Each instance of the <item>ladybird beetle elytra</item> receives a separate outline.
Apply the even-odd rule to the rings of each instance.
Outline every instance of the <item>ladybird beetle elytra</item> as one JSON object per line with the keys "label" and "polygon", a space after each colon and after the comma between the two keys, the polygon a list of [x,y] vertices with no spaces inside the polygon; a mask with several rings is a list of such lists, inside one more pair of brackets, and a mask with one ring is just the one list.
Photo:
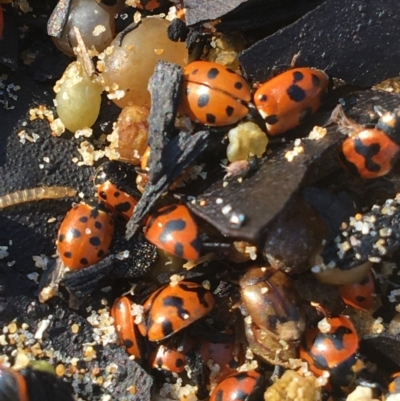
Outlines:
{"label": "ladybird beetle elytra", "polygon": [[294,341],[299,340],[305,328],[305,315],[301,306],[301,300],[291,280],[287,275],[280,271],[271,267],[254,267],[247,270],[244,276],[239,281],[242,301],[253,322],[259,327],[272,333],[285,341]]}
{"label": "ladybird beetle elytra", "polygon": [[142,323],[138,325],[140,333],[151,341],[159,341],[170,336],[174,333],[184,328],[209,313],[214,308],[214,298],[211,292],[200,285],[195,283],[182,281],[175,285],[169,285],[162,287],[155,292],[147,299],[143,305],[143,316]]}
{"label": "ladybird beetle elytra", "polygon": [[111,309],[111,315],[114,319],[114,323],[120,344],[124,346],[130,355],[134,355],[137,359],[141,359],[141,353],[137,331],[135,330],[135,326],[134,319],[132,315],[131,301],[127,297],[123,296],[115,300]]}
{"label": "ladybird beetle elytra", "polygon": [[101,260],[106,254],[110,246],[114,230],[114,223],[111,216],[97,207],[82,203],[76,205],[68,212],[60,226],[58,233],[57,249],[62,262],[67,267],[74,270],[80,269],[94,264]]}
{"label": "ladybird beetle elytra", "polygon": [[249,110],[246,104],[251,100],[250,88],[245,79],[236,73],[222,65],[213,62],[203,61],[196,61],[191,63],[184,69],[183,74],[184,81],[182,91],[182,99],[180,107],[181,113],[187,115],[191,120],[196,121],[202,124],[212,126],[223,126],[233,124],[247,115]]}
{"label": "ladybird beetle elytra", "polygon": [[399,157],[400,147],[380,130],[374,129],[365,129],[359,133],[354,137],[347,138],[341,145],[339,149],[339,159],[342,164],[348,171],[357,173],[362,177],[368,179],[373,179],[388,174]]}
{"label": "ladybird beetle elytra", "polygon": [[260,86],[254,94],[254,103],[266,124],[268,135],[279,135],[299,125],[320,107],[322,95],[327,91],[329,84],[329,76],[323,71],[305,67],[303,68],[294,68],[278,75]]}
{"label": "ladybird beetle elytra", "polygon": [[149,359],[149,365],[154,368],[161,370],[166,370],[172,372],[180,373],[185,371],[185,366],[187,365],[186,358],[184,353],[175,349],[168,348],[167,346],[161,344],[150,354]]}
{"label": "ladybird beetle elytra", "polygon": [[388,174],[397,160],[400,154],[400,147],[396,140],[398,139],[400,131],[399,129],[400,113],[397,109],[392,112],[387,112],[383,113],[374,128],[365,128],[346,116],[340,103],[333,111],[329,122],[335,122],[342,133],[348,136],[339,147],[338,152],[339,160],[344,168],[349,172],[357,174],[363,178],[368,179],[373,179]]}
{"label": "ladybird beetle elytra", "polygon": [[374,301],[375,285],[373,275],[370,270],[361,282],[353,284],[345,285],[339,287],[339,292],[342,299],[345,304],[359,310],[365,311],[369,309],[373,306]]}
{"label": "ladybird beetle elytra", "polygon": [[210,401],[246,401],[256,394],[263,391],[264,383],[265,381],[263,376],[257,371],[245,371],[232,374],[220,382],[214,389],[210,395]]}
{"label": "ladybird beetle elytra", "polygon": [[358,368],[354,369],[358,362],[356,354],[359,346],[359,342],[357,333],[350,319],[343,315],[329,318],[326,316],[323,327],[323,332],[320,327],[310,328],[306,330],[300,350],[300,358],[307,362],[311,371],[317,376],[321,376],[327,370],[330,374],[332,385],[339,380],[335,374],[352,379]]}
{"label": "ladybird beetle elytra", "polygon": [[29,401],[28,391],[26,382],[24,378],[20,373],[15,371],[11,369],[0,366],[0,400],[21,401]]}
{"label": "ladybird beetle elytra", "polygon": [[185,205],[171,205],[162,208],[155,213],[151,215],[147,222],[145,229],[145,236],[147,240],[165,251],[182,258],[190,260],[194,260],[199,258],[201,250],[201,242],[199,236],[197,225],[188,209]]}
{"label": "ladybird beetle elytra", "polygon": [[123,216],[126,221],[130,219],[138,202],[134,197],[120,190],[110,181],[105,182],[97,186],[97,195],[100,201],[104,203],[106,207],[114,213]]}

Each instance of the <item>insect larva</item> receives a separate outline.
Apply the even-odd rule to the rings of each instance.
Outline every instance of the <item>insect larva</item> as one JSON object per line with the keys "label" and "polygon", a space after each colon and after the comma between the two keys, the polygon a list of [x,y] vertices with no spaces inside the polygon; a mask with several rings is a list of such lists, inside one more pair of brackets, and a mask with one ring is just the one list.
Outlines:
{"label": "insect larva", "polygon": [[49,187],[39,187],[21,190],[1,196],[0,197],[0,210],[10,206],[12,206],[23,203],[41,200],[46,199],[57,199],[75,196],[77,191],[74,188],[61,186],[53,186]]}

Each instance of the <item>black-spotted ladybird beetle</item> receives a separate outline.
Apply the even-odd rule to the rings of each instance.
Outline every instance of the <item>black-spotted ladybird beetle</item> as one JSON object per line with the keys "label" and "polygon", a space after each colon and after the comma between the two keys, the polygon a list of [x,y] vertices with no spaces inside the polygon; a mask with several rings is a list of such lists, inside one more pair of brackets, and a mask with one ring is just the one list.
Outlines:
{"label": "black-spotted ladybird beetle", "polygon": [[[138,201],[134,196],[129,194],[117,186],[110,175],[109,170],[111,164],[106,162],[97,169],[94,180],[94,184],[96,189],[99,200],[111,211],[117,215],[121,215],[126,220],[130,219],[138,202]],[[132,186],[134,179],[132,176]]]}
{"label": "black-spotted ladybird beetle", "polygon": [[183,72],[183,80],[182,99],[180,107],[180,112],[188,117],[192,120],[208,126],[223,126],[230,125],[235,123],[247,115],[249,111],[247,104],[251,99],[250,89],[245,79],[233,71],[222,65],[213,62],[205,61],[196,61],[187,65]]}
{"label": "black-spotted ladybird beetle", "polygon": [[80,203],[73,206],[71,210],[66,215],[59,228],[57,239],[57,247],[58,253],[63,265],[73,270],[78,270],[92,265],[100,261],[106,255],[112,240],[114,229],[114,222],[112,217],[106,212],[102,210],[97,206],[84,203]]}
{"label": "black-spotted ladybird beetle", "polygon": [[237,372],[229,376],[220,382],[214,389],[210,395],[210,401],[245,401],[258,400],[262,399],[262,394],[265,389],[265,380],[262,374],[256,371],[244,371],[242,372]]}
{"label": "black-spotted ladybird beetle", "polygon": [[176,256],[190,260],[195,260],[199,258],[201,249],[201,241],[199,237],[198,227],[194,219],[186,205],[170,205],[160,209],[151,215],[147,221],[144,232],[146,239],[161,249]]}
{"label": "black-spotted ladybird beetle", "polygon": [[317,377],[325,374],[329,374],[329,385],[334,389],[346,388],[353,383],[357,373],[362,369],[363,365],[357,356],[359,344],[359,339],[356,331],[350,319],[344,315],[340,315],[335,317],[326,317],[319,322],[317,327],[306,329],[304,340],[300,348],[300,358],[307,362],[309,368]]}
{"label": "black-spotted ladybird beetle", "polygon": [[272,136],[282,134],[291,129],[296,127],[303,122],[320,107],[322,95],[327,91],[330,81],[328,76],[324,71],[311,68],[304,67],[290,69],[278,75],[261,85],[254,94],[254,103],[265,122],[268,134]]}
{"label": "black-spotted ladybird beetle", "polygon": [[177,283],[167,285],[157,290],[147,299],[143,305],[143,310],[142,321],[138,326],[142,335],[147,337],[150,341],[159,341],[186,327],[195,321],[208,314],[214,308],[214,298],[211,292],[201,285],[191,282],[182,281]]}
{"label": "black-spotted ladybird beetle", "polygon": [[132,303],[125,295],[115,300],[111,309],[111,315],[114,320],[114,324],[120,344],[124,346],[130,355],[134,355],[139,362],[142,357],[142,349],[141,345],[143,341],[134,322],[134,318],[132,314]]}
{"label": "black-spotted ladybird beetle", "polygon": [[365,311],[371,308],[374,304],[375,286],[373,274],[370,270],[363,280],[358,283],[339,286],[339,292],[342,299],[345,304],[359,310]]}
{"label": "black-spotted ladybird beetle", "polygon": [[348,136],[340,146],[338,152],[340,161],[344,168],[350,172],[356,173],[363,178],[370,179],[376,178],[388,174],[399,157],[400,151],[400,132],[399,127],[400,109],[397,109],[392,112],[386,112],[381,115],[379,120],[374,128],[366,128],[358,124],[346,116],[340,103],[332,113],[330,121],[336,122],[340,131],[344,134]]}

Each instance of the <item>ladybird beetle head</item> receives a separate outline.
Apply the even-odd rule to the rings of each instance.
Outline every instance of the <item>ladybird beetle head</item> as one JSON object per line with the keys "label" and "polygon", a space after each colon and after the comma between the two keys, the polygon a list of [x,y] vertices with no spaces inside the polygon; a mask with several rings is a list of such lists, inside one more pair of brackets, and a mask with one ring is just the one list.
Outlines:
{"label": "ladybird beetle head", "polygon": [[376,128],[382,131],[391,137],[396,143],[400,145],[400,108],[397,108],[392,111],[384,111],[379,107],[375,107],[375,111],[380,115],[380,117],[376,125]]}

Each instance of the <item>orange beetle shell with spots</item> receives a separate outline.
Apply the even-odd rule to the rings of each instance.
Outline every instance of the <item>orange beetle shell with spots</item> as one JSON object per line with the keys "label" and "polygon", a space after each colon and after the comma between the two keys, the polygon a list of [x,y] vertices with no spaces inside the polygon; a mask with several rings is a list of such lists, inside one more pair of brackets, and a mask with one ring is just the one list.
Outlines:
{"label": "orange beetle shell with spots", "polygon": [[209,401],[245,401],[255,396],[255,393],[259,393],[259,397],[250,399],[263,399],[262,394],[264,387],[265,380],[259,372],[253,371],[245,371],[232,374],[220,382],[211,393]]}
{"label": "orange beetle shell with spots", "polygon": [[209,313],[214,308],[214,298],[211,292],[200,285],[192,282],[182,281],[175,285],[169,285],[162,287],[156,291],[147,299],[143,305],[143,318],[142,323],[138,325],[140,333],[151,341],[159,341],[170,336],[174,333],[184,328]]}
{"label": "orange beetle shell with spots", "polygon": [[369,309],[373,306],[374,300],[375,286],[373,274],[370,270],[361,282],[355,284],[343,285],[339,287],[339,292],[342,299],[345,304],[359,310],[365,311]]}
{"label": "orange beetle shell with spots", "polygon": [[359,362],[356,355],[359,347],[359,341],[357,333],[350,319],[343,315],[336,316],[338,317],[325,318],[327,323],[326,331],[321,332],[318,327],[307,329],[305,333],[304,340],[300,348],[300,358],[307,362],[310,370],[317,376],[321,376],[327,370],[330,374],[330,383],[334,387],[336,383],[345,386],[354,379],[354,373],[357,373]]}
{"label": "orange beetle shell with spots", "polygon": [[162,208],[150,216],[147,222],[144,233],[147,240],[165,251],[182,258],[194,260],[199,258],[201,249],[201,242],[199,236],[197,225],[188,209],[185,205],[171,205]]}
{"label": "orange beetle shell with spots", "polygon": [[312,114],[316,112],[321,103],[321,98],[328,88],[329,84],[329,76],[323,71],[305,67],[303,68],[295,68],[288,70],[283,73],[278,75],[261,85],[254,94],[254,103],[266,124],[268,135],[277,135],[282,134],[291,129],[296,127]]}
{"label": "orange beetle shell with spots", "polygon": [[387,135],[384,132],[377,129],[365,129],[356,135],[348,138],[342,143],[339,149],[339,158],[345,169],[358,174],[362,177],[368,179],[376,178],[388,174],[400,155],[400,147]]}
{"label": "orange beetle shell with spots", "polygon": [[114,324],[118,337],[120,344],[124,346],[129,354],[134,356],[140,360],[141,354],[139,334],[135,326],[134,319],[131,312],[131,301],[127,297],[123,296],[115,300],[111,309],[111,315],[114,320]]}
{"label": "orange beetle shell with spots", "polygon": [[97,188],[97,195],[100,201],[110,210],[117,215],[121,215],[124,219],[129,220],[133,214],[135,208],[138,202],[134,197],[120,190],[110,181],[106,181],[106,182],[99,184]]}
{"label": "orange beetle shell with spots", "polygon": [[108,251],[113,236],[114,224],[112,217],[107,213],[95,207],[82,203],[76,205],[68,212],[60,226],[58,233],[57,247],[59,256],[63,264],[70,269],[77,270],[93,265],[102,259]]}
{"label": "orange beetle shell with spots", "polygon": [[196,61],[191,63],[184,69],[183,74],[184,79],[182,93],[182,98],[180,108],[181,113],[188,116],[192,120],[210,126],[223,126],[233,124],[247,115],[249,111],[247,104],[251,99],[250,89],[245,79],[233,71],[222,65],[213,62],[203,61]]}

